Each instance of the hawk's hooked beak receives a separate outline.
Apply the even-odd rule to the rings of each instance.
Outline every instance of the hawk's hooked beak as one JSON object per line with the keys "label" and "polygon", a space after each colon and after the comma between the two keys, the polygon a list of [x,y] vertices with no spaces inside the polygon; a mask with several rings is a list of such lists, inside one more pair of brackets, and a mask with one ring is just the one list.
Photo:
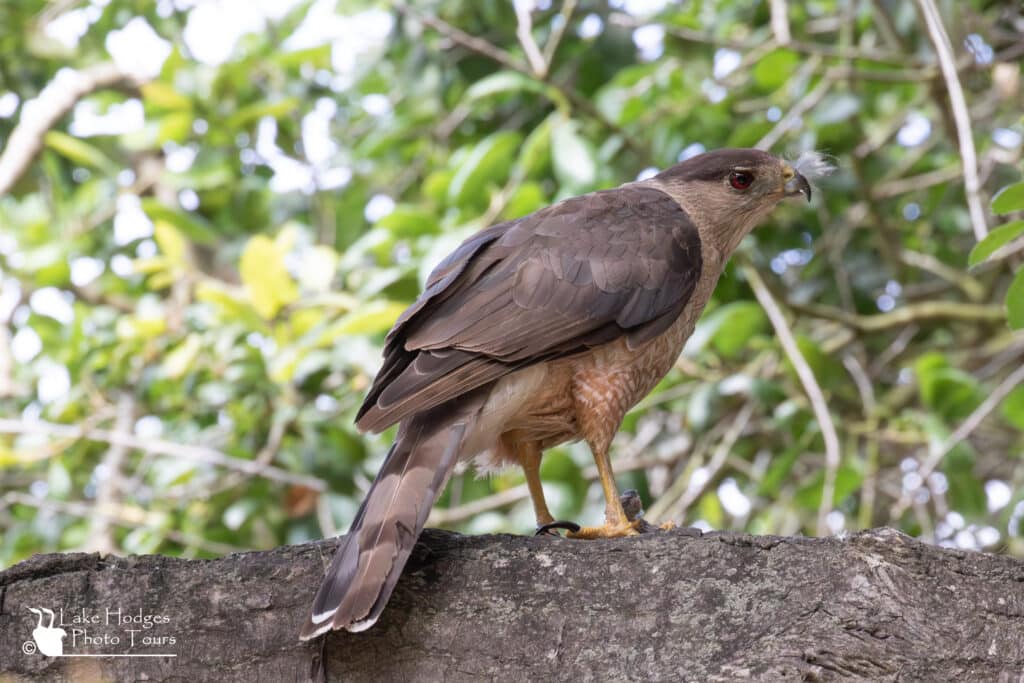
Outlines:
{"label": "hawk's hooked beak", "polygon": [[812,195],[812,189],[810,184],[804,176],[787,165],[783,172],[783,176],[786,180],[784,188],[786,197],[799,195],[800,194],[804,195],[808,203],[811,199]]}

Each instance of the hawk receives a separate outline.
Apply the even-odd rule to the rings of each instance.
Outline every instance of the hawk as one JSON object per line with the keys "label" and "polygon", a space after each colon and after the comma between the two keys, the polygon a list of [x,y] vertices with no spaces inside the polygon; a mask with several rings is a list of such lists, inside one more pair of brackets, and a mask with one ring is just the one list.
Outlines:
{"label": "hawk", "polygon": [[[811,197],[811,184],[792,164],[755,149],[724,149],[698,155],[645,180],[561,201],[522,218],[489,227],[469,238],[435,268],[419,298],[401,315],[386,338],[383,364],[356,418],[360,430],[378,432],[398,423],[397,438],[325,576],[300,637],[308,639],[333,629],[363,631],[375,623],[386,604],[433,505],[458,461],[473,460],[482,468],[517,464],[523,468],[540,529],[566,525],[554,521],[545,501],[538,470],[544,449],[581,438],[589,445],[598,469],[606,503],[604,525],[571,529],[567,535],[576,539],[635,535],[642,520],[631,520],[623,510],[609,458],[609,446],[626,412],[651,391],[674,364],[739,242],[787,196]],[[813,159],[805,172],[817,171]]]}

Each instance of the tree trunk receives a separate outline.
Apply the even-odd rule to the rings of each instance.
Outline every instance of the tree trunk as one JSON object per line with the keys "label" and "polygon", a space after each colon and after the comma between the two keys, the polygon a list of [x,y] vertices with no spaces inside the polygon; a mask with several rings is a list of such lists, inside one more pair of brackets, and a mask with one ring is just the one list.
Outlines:
{"label": "tree trunk", "polygon": [[[839,539],[780,538],[714,533],[698,537],[679,530],[605,542],[506,536],[469,537],[426,530],[379,624],[363,634],[338,633],[304,644],[296,637],[336,541],[327,541],[199,561],[153,556],[123,558],[81,554],[40,555],[0,573],[0,680],[292,681],[326,676],[327,680],[653,680],[682,681],[789,680],[1024,681],[1024,562],[1006,557],[940,549],[884,528]],[[54,628],[64,628],[63,657],[47,657],[39,650],[48,633],[32,634],[40,618],[28,608],[55,610]],[[164,655],[145,657],[87,657],[83,654]]]}

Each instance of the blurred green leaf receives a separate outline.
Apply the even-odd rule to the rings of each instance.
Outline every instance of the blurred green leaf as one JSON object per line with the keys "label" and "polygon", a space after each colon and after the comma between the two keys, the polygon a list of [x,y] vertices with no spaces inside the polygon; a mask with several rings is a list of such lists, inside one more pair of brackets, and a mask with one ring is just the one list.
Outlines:
{"label": "blurred green leaf", "polygon": [[179,209],[166,206],[156,198],[150,197],[141,198],[141,207],[153,222],[164,221],[170,223],[179,230],[189,239],[202,244],[212,244],[218,239],[218,235],[209,222],[194,214],[187,213]]}
{"label": "blurred green leaf", "polygon": [[942,354],[935,352],[920,356],[915,365],[915,370],[923,403],[944,419],[955,419],[962,418],[971,413],[977,406],[981,399],[977,380],[972,376],[962,371],[948,366],[948,362]]}
{"label": "blurred green leaf", "polygon": [[414,207],[399,206],[389,214],[380,219],[377,223],[377,227],[387,230],[397,238],[406,238],[437,233],[441,227],[435,213]]}
{"label": "blurred green leaf", "polygon": [[162,143],[167,142],[183,143],[190,137],[194,119],[194,115],[189,111],[178,111],[166,114],[160,119],[158,134],[158,141]]}
{"label": "blurred green leaf", "polygon": [[696,511],[700,519],[704,520],[713,528],[722,528],[725,524],[725,518],[723,509],[719,498],[717,492],[712,490],[706,493],[700,498],[696,507]]}
{"label": "blurred green leaf", "polygon": [[776,49],[763,57],[754,65],[752,73],[754,81],[764,91],[777,89],[789,79],[800,61],[799,54],[787,49]]}
{"label": "blurred green leaf", "polygon": [[802,443],[792,446],[772,459],[767,472],[762,479],[758,489],[758,494],[762,496],[777,496],[783,485],[788,481],[794,466],[805,448],[806,444]]}
{"label": "blurred green leaf", "polygon": [[533,177],[541,175],[549,165],[551,157],[551,143],[552,127],[551,118],[549,117],[530,133],[523,144],[519,155],[518,162],[524,177]]}
{"label": "blurred green leaf", "polygon": [[[847,374],[842,362],[833,355],[826,353],[820,344],[802,334],[797,336],[797,345],[802,355],[819,383],[830,388],[830,393],[839,394],[847,387]],[[787,369],[792,373],[793,379],[797,378],[796,371],[787,357]]]}
{"label": "blurred green leaf", "polygon": [[1001,413],[1004,418],[1018,429],[1024,431],[1024,385],[1016,387],[1002,402],[1001,407]]}
{"label": "blurred green leaf", "polygon": [[507,70],[500,71],[475,82],[466,92],[466,100],[470,102],[502,93],[515,92],[530,92],[537,93],[542,92],[545,86],[540,82],[521,73]]}
{"label": "blurred green leaf", "polygon": [[1024,329],[1024,268],[1020,268],[1016,274],[1008,289],[1006,297],[1007,315],[1009,326],[1014,330]]}
{"label": "blurred green leaf", "polygon": [[1018,182],[1002,188],[993,198],[992,203],[992,209],[995,214],[1000,215],[1024,210],[1024,182]]}
{"label": "blurred green leaf", "polygon": [[504,181],[513,162],[516,150],[522,139],[517,133],[506,131],[488,136],[475,145],[455,171],[448,189],[449,200],[457,206],[484,208],[489,202],[488,187]]}
{"label": "blurred green leaf", "polygon": [[548,201],[540,184],[533,182],[526,182],[517,187],[509,199],[502,214],[502,218],[511,219],[518,218],[529,214],[547,205]]}
{"label": "blurred green leaf", "polygon": [[143,527],[133,529],[125,536],[121,543],[126,553],[136,555],[153,554],[158,550],[165,539],[165,534],[157,530]]}
{"label": "blurred green leaf", "polygon": [[276,119],[292,113],[299,107],[299,101],[295,98],[284,98],[275,102],[259,101],[238,109],[225,119],[224,124],[226,128],[233,130],[239,129],[264,117]]}
{"label": "blurred green leaf", "polygon": [[391,328],[398,317],[405,309],[407,305],[395,302],[377,301],[368,304],[353,312],[345,315],[334,324],[324,336],[329,337],[348,335],[370,335],[382,333]]}
{"label": "blurred green leaf", "polygon": [[968,258],[968,266],[973,267],[984,261],[1001,247],[1024,234],[1024,220],[1018,220],[998,227],[991,231],[984,239],[977,243],[971,251]]}
{"label": "blurred green leaf", "polygon": [[[863,480],[863,474],[859,468],[851,463],[844,463],[838,469],[836,473],[833,501],[833,506],[839,506],[853,493],[861,487]],[[813,477],[812,482],[802,487],[794,497],[794,502],[809,510],[818,510],[821,504],[823,493],[825,475],[824,471],[820,471]]]}
{"label": "blurred green leaf", "polygon": [[701,319],[687,344],[687,353],[697,354],[710,343],[714,348],[727,357],[734,357],[747,346],[751,338],[766,329],[767,319],[760,305],[753,301],[741,301],[722,305]]}
{"label": "blurred green leaf", "polygon": [[551,150],[554,172],[559,181],[575,192],[583,192],[594,188],[597,178],[597,164],[596,155],[592,145],[578,133],[578,123],[572,120],[560,120],[553,127],[551,135]]}
{"label": "blurred green leaf", "polygon": [[987,504],[987,498],[982,481],[975,472],[975,463],[974,458],[966,448],[957,447],[942,460],[942,471],[946,475],[949,488],[946,495],[949,502],[955,509],[961,511],[968,516],[984,514]]}
{"label": "blurred green leaf", "polygon": [[109,174],[116,174],[119,169],[115,163],[96,147],[89,143],[56,130],[50,130],[45,134],[44,139],[46,146],[73,162],[80,165],[98,169]]}

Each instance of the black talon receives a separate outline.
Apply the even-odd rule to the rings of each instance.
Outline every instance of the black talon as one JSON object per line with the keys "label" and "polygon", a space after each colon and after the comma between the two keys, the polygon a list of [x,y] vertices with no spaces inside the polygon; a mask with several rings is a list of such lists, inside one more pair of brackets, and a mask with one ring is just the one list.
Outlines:
{"label": "black talon", "polygon": [[536,536],[545,535],[552,535],[557,536],[559,535],[552,530],[562,529],[577,533],[581,528],[579,525],[571,521],[555,521],[539,526],[535,533]]}

